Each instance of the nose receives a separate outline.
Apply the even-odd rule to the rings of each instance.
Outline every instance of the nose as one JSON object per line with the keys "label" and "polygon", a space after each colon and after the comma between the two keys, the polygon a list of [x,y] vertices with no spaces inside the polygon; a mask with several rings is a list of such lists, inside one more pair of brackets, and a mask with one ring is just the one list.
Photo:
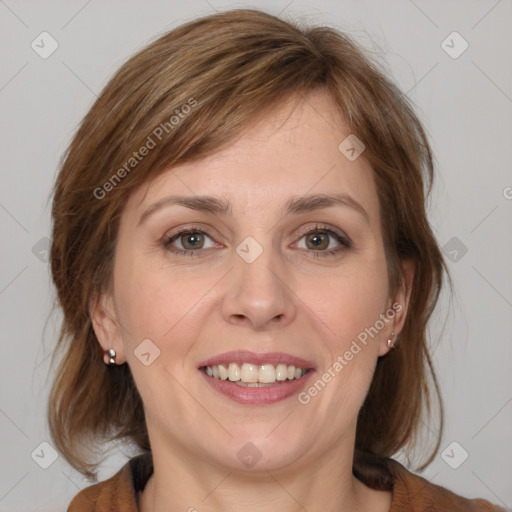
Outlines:
{"label": "nose", "polygon": [[296,304],[290,285],[287,281],[286,274],[283,268],[279,268],[269,249],[264,251],[253,263],[248,263],[234,253],[234,268],[228,275],[229,281],[222,304],[222,314],[225,321],[232,324],[251,327],[256,330],[262,330],[286,325],[293,321],[296,315]]}

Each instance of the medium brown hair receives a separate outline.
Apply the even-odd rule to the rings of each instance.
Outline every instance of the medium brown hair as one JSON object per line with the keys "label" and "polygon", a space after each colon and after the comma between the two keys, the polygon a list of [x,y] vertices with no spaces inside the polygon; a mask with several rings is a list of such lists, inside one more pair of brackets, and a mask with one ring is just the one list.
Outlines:
{"label": "medium brown hair", "polygon": [[[415,266],[409,309],[398,348],[379,360],[369,392],[358,417],[353,474],[370,483],[372,467],[368,460],[380,461],[404,447],[414,448],[422,411],[432,413],[432,395],[439,399],[440,431],[443,417],[441,399],[427,344],[426,327],[440,292],[445,264],[426,216],[425,201],[432,185],[433,161],[427,137],[407,98],[347,36],[329,27],[300,27],[257,10],[233,10],[192,21],[169,32],[128,60],[108,83],[84,119],[65,154],[54,189],[51,269],[64,319],[54,355],[62,355],[50,395],[48,413],[50,430],[54,443],[70,464],[89,478],[95,478],[98,464],[92,456],[105,440],[130,440],[142,450],[150,450],[142,403],[128,364],[106,366],[90,320],[90,303],[110,282],[119,220],[128,197],[137,188],[171,166],[203,158],[228,145],[257,119],[284,100],[320,89],[328,93],[339,108],[349,128],[365,145],[364,157],[371,163],[380,203],[382,228],[389,273],[390,294],[402,283],[401,260],[413,259]],[[427,463],[431,461],[439,449],[440,435]]]}

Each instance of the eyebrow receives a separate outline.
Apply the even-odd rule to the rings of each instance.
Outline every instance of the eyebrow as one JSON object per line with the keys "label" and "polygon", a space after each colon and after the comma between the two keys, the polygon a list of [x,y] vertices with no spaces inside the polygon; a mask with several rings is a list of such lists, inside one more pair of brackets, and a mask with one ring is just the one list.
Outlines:
{"label": "eyebrow", "polygon": [[[359,213],[370,226],[370,218],[367,212],[362,205],[349,195],[345,194],[311,194],[311,195],[295,197],[288,200],[283,210],[283,215],[306,213],[312,211],[320,209],[339,205],[348,207]],[[229,201],[211,196],[180,196],[172,195],[163,198],[148,207],[141,216],[138,222],[137,226],[143,224],[151,215],[165,207],[172,205],[177,205],[198,211],[215,214],[232,215],[232,207]]]}
{"label": "eyebrow", "polygon": [[148,207],[141,216],[138,222],[137,226],[139,226],[158,210],[171,205],[177,205],[204,212],[216,214],[231,214],[231,206],[228,201],[209,196],[174,196],[166,196]]}
{"label": "eyebrow", "polygon": [[369,215],[360,203],[350,196],[346,194],[314,194],[290,199],[287,203],[284,210],[284,214],[297,214],[312,211],[323,208],[339,205],[348,207],[359,213],[370,226],[371,224]]}

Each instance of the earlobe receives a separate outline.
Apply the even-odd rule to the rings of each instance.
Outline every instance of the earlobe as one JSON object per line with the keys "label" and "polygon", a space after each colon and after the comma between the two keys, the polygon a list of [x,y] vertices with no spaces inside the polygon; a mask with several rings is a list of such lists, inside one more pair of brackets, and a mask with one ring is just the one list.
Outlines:
{"label": "earlobe", "polygon": [[390,351],[399,347],[399,336],[403,329],[409,308],[409,305],[414,277],[415,269],[415,265],[413,260],[402,260],[402,281],[395,295],[392,299],[390,307],[387,311],[393,311],[393,320],[389,327],[385,332],[381,339],[379,356],[383,356]]}
{"label": "earlobe", "polygon": [[119,325],[113,314],[113,305],[110,296],[102,292],[91,300],[91,305],[89,310],[92,324],[96,337],[104,353],[112,349],[117,354],[116,362],[118,365],[123,358],[122,354],[122,346]]}

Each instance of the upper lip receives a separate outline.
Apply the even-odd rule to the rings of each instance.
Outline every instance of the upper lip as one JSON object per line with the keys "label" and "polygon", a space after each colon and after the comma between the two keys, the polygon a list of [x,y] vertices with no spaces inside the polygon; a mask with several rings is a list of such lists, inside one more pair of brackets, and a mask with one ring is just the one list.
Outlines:
{"label": "upper lip", "polygon": [[220,354],[210,358],[200,363],[198,367],[212,366],[227,363],[235,363],[239,364],[248,363],[256,365],[271,364],[280,364],[293,365],[305,369],[313,369],[314,367],[313,363],[304,359],[288,354],[280,352],[256,353],[245,350],[237,350]]}

